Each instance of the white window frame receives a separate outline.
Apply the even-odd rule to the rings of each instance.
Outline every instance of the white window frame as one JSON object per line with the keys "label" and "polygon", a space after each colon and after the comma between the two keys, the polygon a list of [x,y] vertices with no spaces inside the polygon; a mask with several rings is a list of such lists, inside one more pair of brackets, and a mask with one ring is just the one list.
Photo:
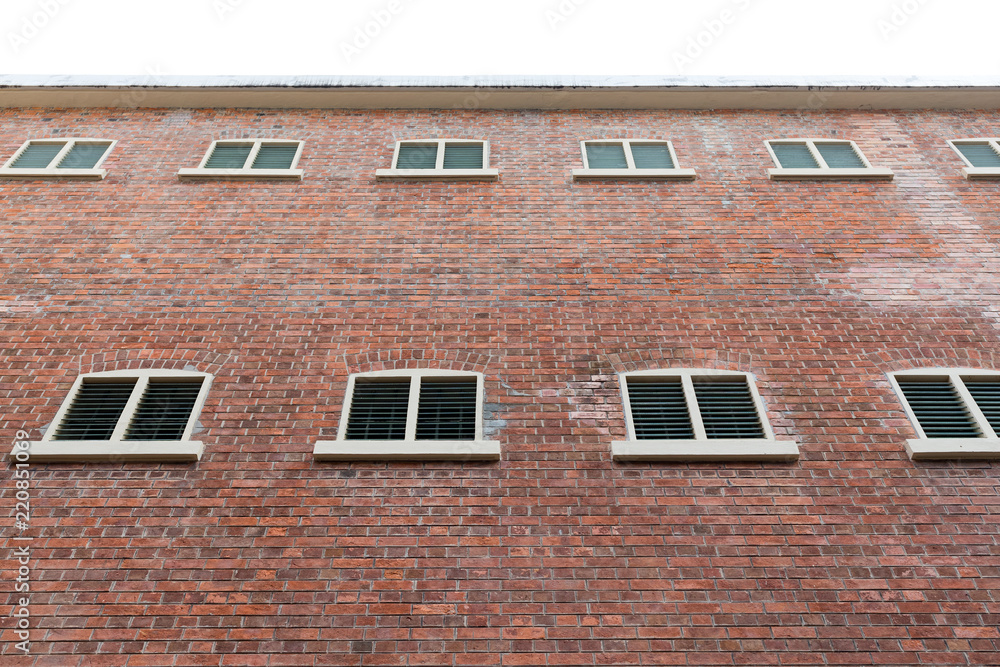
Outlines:
{"label": "white window frame", "polygon": [[[768,170],[770,180],[834,180],[838,179],[861,180],[893,180],[894,174],[890,169],[873,167],[867,158],[854,141],[839,139],[809,138],[788,138],[765,141],[765,146],[776,167]],[[783,168],[772,147],[775,144],[805,144],[819,166],[818,168]],[[830,168],[816,147],[816,144],[848,144],[864,164],[863,168]]]}
{"label": "white window frame", "polygon": [[[449,460],[453,461],[500,460],[500,442],[483,440],[484,375],[476,372],[429,369],[407,369],[403,370],[387,370],[353,374],[349,376],[338,432],[337,440],[318,440],[314,447],[314,459],[327,461],[378,460]],[[415,438],[419,401],[420,382],[424,378],[475,378],[477,383],[475,440],[419,440]],[[356,380],[369,378],[400,379],[409,378],[410,385],[405,436],[403,440],[348,440],[346,434]]]}
{"label": "white window frame", "polygon": [[[619,461],[793,461],[799,458],[798,444],[792,440],[777,440],[767,418],[765,409],[752,374],[743,372],[711,369],[669,368],[626,372],[618,375],[627,430],[627,440],[612,442],[612,459]],[[695,439],[636,439],[627,384],[627,378],[680,378],[695,435]],[[750,389],[759,419],[765,434],[764,438],[709,439],[706,435],[693,385],[693,377],[722,377],[743,378]]]}
{"label": "white window frame", "polygon": [[[100,167],[118,142],[114,140],[96,138],[72,137],[70,138],[55,138],[33,139],[25,141],[3,165],[0,169],[0,178],[37,179],[49,179],[53,178],[85,180],[103,180],[108,172]],[[56,166],[61,162],[77,143],[87,144],[92,143],[105,143],[109,144],[104,153],[92,168],[79,169],[65,168],[61,169]],[[15,168],[11,166],[31,144],[59,144],[65,144],[46,168]]]}
{"label": "white window frame", "polygon": [[[962,377],[988,377],[1000,379],[1000,371],[986,369],[933,367],[912,369],[888,374],[888,378],[902,405],[918,437],[906,440],[906,450],[912,460],[957,459],[961,458],[992,459],[1000,458],[1000,435],[994,431],[966,387]],[[984,437],[968,438],[944,438],[927,436],[910,406],[897,380],[898,377],[907,377],[948,378],[982,433]]]}
{"label": "white window frame", "polygon": [[[592,140],[582,140],[580,144],[584,169],[572,169],[572,178],[576,180],[603,179],[693,180],[697,177],[694,169],[684,169],[677,167],[679,163],[672,142],[664,140],[632,139],[594,139]],[[627,164],[627,168],[605,169],[590,169],[587,147],[588,144],[607,145],[619,144],[623,146]],[[641,144],[645,145],[654,144],[667,146],[674,166],[673,168],[636,168],[631,149],[632,144]]]}
{"label": "white window frame", "polygon": [[[396,142],[394,149],[391,169],[376,169],[376,180],[407,179],[434,180],[498,180],[499,174],[497,169],[489,168],[490,160],[489,140],[460,139],[456,138],[431,138],[427,139],[400,140]],[[483,168],[477,169],[447,169],[443,167],[446,144],[481,144],[483,148]],[[401,145],[437,145],[436,163],[434,169],[397,169],[399,153]]]}
{"label": "white window frame", "polygon": [[[304,145],[304,141],[268,138],[264,139],[237,139],[214,140],[196,168],[183,168],[178,171],[178,179],[183,180],[210,179],[245,180],[302,180],[304,171],[297,167]],[[290,167],[286,169],[251,169],[252,165],[263,145],[295,145],[297,148]],[[252,148],[242,168],[206,168],[205,166],[219,144],[252,144]]]}
{"label": "white window frame", "polygon": [[994,151],[1000,154],[1000,139],[994,138],[966,138],[966,139],[947,140],[948,145],[957,153],[965,165],[962,171],[965,178],[969,180],[980,179],[991,179],[1000,178],[1000,167],[975,167],[966,157],[961,151],[958,146],[966,144],[988,143]]}
{"label": "white window frame", "polygon": [[[190,371],[155,369],[132,369],[85,374],[78,376],[51,423],[41,441],[30,442],[28,453],[31,460],[61,461],[199,461],[204,451],[204,443],[190,439],[206,399],[213,378],[210,374]],[[123,440],[124,436],[142,396],[151,378],[161,379],[190,378],[202,378],[200,390],[181,439],[177,441],[157,441]],[[55,440],[54,436],[67,413],[83,382],[94,378],[109,379],[136,380],[135,385],[110,440]],[[16,447],[11,453],[12,457],[18,451]]]}

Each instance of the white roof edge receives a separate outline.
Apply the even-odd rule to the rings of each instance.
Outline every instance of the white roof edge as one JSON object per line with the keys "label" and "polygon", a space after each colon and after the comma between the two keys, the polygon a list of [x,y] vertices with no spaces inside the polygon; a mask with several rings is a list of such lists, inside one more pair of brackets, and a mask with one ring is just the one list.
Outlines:
{"label": "white roof edge", "polygon": [[271,108],[451,108],[506,109],[529,108],[551,109],[582,108],[693,109],[731,108],[870,109],[1000,109],[1000,77],[885,77],[717,76],[689,77],[641,76],[253,76],[168,76],[153,74],[132,76],[77,75],[0,75],[0,107],[248,107]]}

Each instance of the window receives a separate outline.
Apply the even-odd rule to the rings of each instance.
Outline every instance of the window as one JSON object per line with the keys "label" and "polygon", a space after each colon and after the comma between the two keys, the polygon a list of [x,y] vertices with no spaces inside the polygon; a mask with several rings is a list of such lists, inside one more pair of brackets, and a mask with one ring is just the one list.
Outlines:
{"label": "window", "polygon": [[206,397],[211,378],[207,374],[183,371],[130,370],[90,374],[78,377],[42,441],[32,443],[28,453],[32,459],[55,460],[134,460],[187,461],[200,460],[204,444],[189,439]]}
{"label": "window", "polygon": [[967,166],[963,169],[963,173],[967,179],[994,178],[1000,178],[1000,139],[961,139],[947,142],[959,155]]}
{"label": "window", "polygon": [[785,139],[765,142],[768,150],[777,167],[768,171],[770,179],[777,180],[840,179],[861,179],[892,180],[894,172],[885,168],[873,168],[853,141],[825,139]]}
{"label": "window", "polygon": [[262,140],[215,140],[197,168],[188,168],[179,170],[178,177],[183,180],[204,178],[215,179],[276,179],[301,180],[304,171],[296,168],[303,146],[302,141]]}
{"label": "window", "polygon": [[382,371],[350,376],[337,440],[316,442],[314,457],[321,460],[362,460],[385,459],[438,460],[497,460],[500,456],[499,442],[482,440],[483,376],[478,373],[424,370]]}
{"label": "window", "polygon": [[907,440],[907,451],[912,459],[975,458],[1000,458],[1000,372],[969,369],[919,369],[891,374],[890,378],[918,435],[917,439]]}
{"label": "window", "polygon": [[481,180],[495,180],[499,177],[498,170],[489,168],[489,142],[479,140],[444,139],[433,139],[417,141],[401,141],[396,144],[391,169],[377,169],[376,179]]}
{"label": "window", "polygon": [[68,139],[46,139],[26,141],[0,169],[0,178],[66,178],[100,180],[106,176],[106,170],[99,168],[116,142],[106,140],[79,138]]}
{"label": "window", "polygon": [[799,458],[796,442],[776,440],[767,421],[761,399],[749,374],[738,372],[710,370],[655,370],[624,373],[620,377],[629,440],[612,443],[613,458],[617,460],[792,460]]}
{"label": "window", "polygon": [[572,170],[573,180],[615,178],[693,180],[696,176],[694,169],[680,169],[677,165],[677,158],[671,143],[667,141],[637,140],[595,140],[581,142],[584,168]]}

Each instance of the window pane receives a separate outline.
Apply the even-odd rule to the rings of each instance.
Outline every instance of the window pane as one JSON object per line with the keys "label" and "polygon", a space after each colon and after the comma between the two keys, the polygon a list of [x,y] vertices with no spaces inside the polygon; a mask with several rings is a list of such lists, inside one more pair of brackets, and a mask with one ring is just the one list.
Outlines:
{"label": "window pane", "polygon": [[983,142],[965,143],[956,145],[964,156],[975,167],[1000,168],[1000,157],[990,144]]}
{"label": "window pane", "polygon": [[1000,379],[974,378],[963,378],[966,386],[981,411],[996,434],[1000,437]]}
{"label": "window pane", "polygon": [[627,168],[627,162],[625,156],[623,144],[597,144],[587,143],[586,148],[589,169],[623,169]]}
{"label": "window pane", "polygon": [[400,440],[405,438],[405,432],[410,383],[409,379],[388,381],[369,381],[359,380],[355,382],[346,435],[346,439],[391,440]]}
{"label": "window pane", "polygon": [[865,168],[865,164],[856,153],[850,144],[830,144],[816,143],[817,149],[824,160],[830,168]]}
{"label": "window pane", "polygon": [[445,440],[471,440],[475,439],[477,382],[476,378],[439,380],[431,378],[422,378],[420,390],[416,435],[416,439]]}
{"label": "window pane", "polygon": [[437,144],[401,144],[399,149],[396,168],[401,169],[432,169],[436,167],[437,148]]}
{"label": "window pane", "polygon": [[670,154],[668,146],[664,144],[639,144],[631,143],[631,149],[634,163],[636,168],[664,169],[674,168],[674,164]]}
{"label": "window pane", "polygon": [[477,144],[446,144],[444,157],[443,168],[448,169],[481,169],[484,167],[483,160],[483,144],[479,143]]}
{"label": "window pane", "polygon": [[925,434],[928,438],[941,437],[977,437],[981,435],[978,427],[958,394],[947,377],[927,379],[909,379],[905,377],[897,377],[897,381],[909,405]]}
{"label": "window pane", "polygon": [[217,144],[212,154],[204,166],[204,168],[232,169],[242,169],[252,149],[252,144]]}
{"label": "window pane", "polygon": [[691,439],[695,437],[680,377],[649,380],[628,378],[626,382],[634,432],[636,439]]}
{"label": "window pane", "polygon": [[707,438],[711,439],[732,438],[764,438],[765,434],[757,412],[754,398],[745,379],[718,378],[710,377],[696,378],[692,379]]}
{"label": "window pane", "polygon": [[255,169],[290,169],[296,153],[299,148],[295,145],[262,145],[250,168]]}
{"label": "window pane", "polygon": [[80,386],[54,436],[53,440],[110,440],[135,385],[135,380],[115,382],[97,382],[84,380]]}
{"label": "window pane", "polygon": [[781,168],[819,168],[819,164],[815,159],[806,144],[802,143],[791,144],[779,143],[772,143],[771,147],[779,162]]}
{"label": "window pane", "polygon": [[105,153],[110,145],[110,143],[102,143],[98,144],[94,143],[86,144],[76,143],[59,164],[57,168],[66,168],[89,169],[94,168],[100,159]]}
{"label": "window pane", "polygon": [[65,145],[65,142],[53,144],[30,144],[10,166],[12,168],[47,168],[53,159]]}
{"label": "window pane", "polygon": [[183,435],[202,386],[202,380],[163,381],[151,379],[137,406],[136,410],[124,437],[125,440],[180,440]]}

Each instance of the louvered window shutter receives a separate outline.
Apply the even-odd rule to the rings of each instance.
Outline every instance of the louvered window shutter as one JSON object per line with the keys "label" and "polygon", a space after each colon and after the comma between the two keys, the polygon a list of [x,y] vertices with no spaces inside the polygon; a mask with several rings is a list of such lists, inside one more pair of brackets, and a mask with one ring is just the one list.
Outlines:
{"label": "louvered window shutter", "polygon": [[1000,380],[992,380],[966,379],[965,385],[996,435],[1000,438]]}
{"label": "louvered window shutter", "polygon": [[355,381],[346,433],[346,439],[379,440],[401,440],[405,438],[406,423],[410,384],[409,379],[388,381]]}
{"label": "louvered window shutter", "polygon": [[629,378],[626,381],[633,426],[636,439],[694,439],[694,433],[685,397],[681,378],[659,378],[655,380],[640,380]]}
{"label": "louvered window shutter", "polygon": [[52,161],[65,145],[65,143],[59,143],[55,144],[47,143],[34,143],[28,145],[20,155],[10,166],[12,168],[34,168],[38,169],[47,168]]}
{"label": "louvered window shutter", "polygon": [[110,145],[109,143],[88,143],[86,144],[76,143],[57,166],[57,168],[64,169],[72,168],[79,169],[90,169],[94,168],[100,159],[105,153]]}
{"label": "louvered window shutter", "polygon": [[765,434],[756,407],[755,401],[745,378],[692,378],[692,380],[707,438],[712,439],[735,438],[764,438]]}
{"label": "louvered window shutter", "polygon": [[483,143],[477,143],[475,144],[446,144],[443,164],[443,168],[448,169],[480,169],[484,168],[483,159]]}
{"label": "louvered window shutter", "polygon": [[786,143],[772,143],[771,147],[781,167],[786,169],[797,168],[819,168],[819,164],[815,159],[805,143],[788,144]]}
{"label": "louvered window shutter", "polygon": [[426,377],[421,379],[416,432],[416,438],[423,440],[474,440],[476,433],[476,413],[477,379],[452,379],[442,380]]}
{"label": "louvered window shutter", "polygon": [[124,436],[124,440],[181,440],[202,387],[202,381],[166,380],[151,379],[147,385]]}
{"label": "louvered window shutter", "polygon": [[220,169],[243,169],[253,147],[251,143],[231,144],[216,144],[212,154],[206,162],[203,168]]}
{"label": "louvered window shutter", "polygon": [[590,143],[585,144],[587,153],[588,165],[589,169],[624,169],[628,167],[623,145],[619,143],[613,144],[597,144]]}
{"label": "louvered window shutter", "polygon": [[641,144],[631,143],[631,149],[634,163],[636,168],[643,169],[671,169],[675,167],[670,153],[669,148],[666,144]]}
{"label": "louvered window shutter", "polygon": [[124,409],[134,389],[135,380],[114,382],[105,382],[83,381],[53,436],[53,440],[109,440],[113,434]]}
{"label": "louvered window shutter", "polygon": [[854,150],[850,144],[838,143],[817,143],[816,148],[827,164],[831,168],[864,168],[866,166]]}
{"label": "louvered window shutter", "polygon": [[437,144],[400,144],[398,153],[396,169],[432,169],[436,167],[437,149]]}
{"label": "louvered window shutter", "polygon": [[977,437],[981,435],[978,427],[955,389],[948,378],[920,379],[896,378],[899,386],[925,434],[928,438],[945,437],[954,438]]}
{"label": "louvered window shutter", "polygon": [[252,169],[290,169],[298,148],[296,145],[272,145],[262,144],[251,166]]}
{"label": "louvered window shutter", "polygon": [[993,168],[1000,168],[1000,156],[989,143],[983,142],[971,143],[955,144],[965,157],[974,167]]}

